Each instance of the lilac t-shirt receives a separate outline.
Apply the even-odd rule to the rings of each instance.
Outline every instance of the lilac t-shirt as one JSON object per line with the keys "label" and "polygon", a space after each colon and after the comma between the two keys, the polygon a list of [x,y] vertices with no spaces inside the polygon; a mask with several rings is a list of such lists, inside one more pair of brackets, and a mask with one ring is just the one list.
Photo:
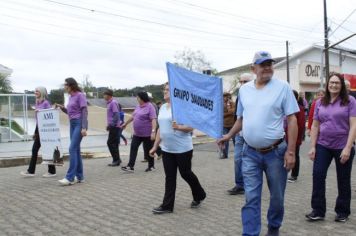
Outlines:
{"label": "lilac t-shirt", "polygon": [[[112,125],[113,121],[113,114],[116,113],[118,114],[116,115],[119,115],[118,111],[119,113],[118,105],[117,101],[113,99],[111,99],[111,100],[107,102],[107,123],[108,125]],[[120,120],[119,118],[117,124],[115,124],[115,126],[120,125]]]}
{"label": "lilac t-shirt", "polygon": [[339,97],[334,103],[330,103],[328,106],[323,106],[320,99],[316,102],[314,114],[314,120],[320,121],[320,130],[318,138],[317,143],[328,148],[333,149],[342,149],[346,146],[349,132],[350,128],[350,122],[349,124],[350,117],[356,117],[356,99],[349,95],[349,104],[341,107],[341,100]]}
{"label": "lilac t-shirt", "polygon": [[80,92],[75,92],[75,93],[69,96],[69,99],[67,107],[67,112],[70,120],[71,119],[80,119],[81,117],[81,110],[83,107],[87,107],[87,102],[86,98],[84,94]]}
{"label": "lilac t-shirt", "polygon": [[156,111],[153,105],[149,102],[136,106],[135,110],[133,114],[133,125],[134,133],[136,136],[143,137],[147,137],[151,136],[152,128],[152,120],[157,118]]}
{"label": "lilac t-shirt", "polygon": [[37,100],[35,106],[36,112],[36,124],[38,123],[37,114],[37,110],[40,110],[47,109],[51,108],[51,106],[49,102],[50,101],[44,100],[40,102],[37,102]]}

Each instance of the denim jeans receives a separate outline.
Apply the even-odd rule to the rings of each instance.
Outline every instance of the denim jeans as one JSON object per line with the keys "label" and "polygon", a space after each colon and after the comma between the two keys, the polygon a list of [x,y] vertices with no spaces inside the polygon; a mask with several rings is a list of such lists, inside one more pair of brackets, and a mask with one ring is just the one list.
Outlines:
{"label": "denim jeans", "polygon": [[[229,143],[231,142],[227,141],[229,142],[225,142],[225,147],[223,151],[224,157],[228,158],[229,148]],[[223,127],[223,134],[227,134],[231,129],[233,127]],[[232,138],[234,146],[235,144],[235,138],[236,137]]]}
{"label": "denim jeans", "polygon": [[354,148],[351,149],[350,159],[344,164],[341,164],[339,159],[342,149],[330,149],[318,144],[317,143],[316,150],[316,157],[314,161],[313,168],[313,188],[311,204],[313,210],[317,214],[321,216],[325,216],[326,210],[326,203],[325,192],[326,184],[325,180],[327,175],[328,167],[334,158],[336,167],[337,177],[338,195],[336,200],[335,211],[338,214],[346,217],[350,215],[351,187],[351,177],[352,163],[355,152]]}
{"label": "denim jeans", "polygon": [[235,183],[236,187],[243,188],[244,188],[244,185],[242,171],[242,158],[244,141],[243,137],[239,135],[236,135],[235,139],[234,158],[234,163],[235,179]]}
{"label": "denim jeans", "polygon": [[82,139],[81,130],[82,128],[81,119],[71,119],[70,122],[70,142],[69,151],[70,159],[69,168],[66,175],[66,179],[70,181],[74,181],[75,176],[79,180],[83,180],[84,178],[83,173],[83,169],[82,158],[80,152],[80,144]]}
{"label": "denim jeans", "polygon": [[244,183],[246,201],[241,211],[242,215],[243,233],[244,236],[259,236],[261,229],[261,197],[263,182],[263,171],[265,173],[270,194],[270,202],[267,215],[268,225],[269,228],[279,228],[282,224],[284,213],[284,197],[288,171],[284,167],[284,157],[287,147],[285,140],[273,150],[267,153],[263,154],[254,150],[246,144],[243,147],[242,171]]}

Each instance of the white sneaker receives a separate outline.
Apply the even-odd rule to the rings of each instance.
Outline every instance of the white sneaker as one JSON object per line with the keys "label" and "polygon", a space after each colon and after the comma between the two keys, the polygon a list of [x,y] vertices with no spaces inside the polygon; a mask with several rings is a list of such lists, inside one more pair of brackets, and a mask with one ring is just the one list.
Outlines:
{"label": "white sneaker", "polygon": [[86,181],[84,179],[80,180],[79,181],[77,177],[75,177],[74,182],[77,183],[83,183]]}
{"label": "white sneaker", "polygon": [[63,180],[58,180],[59,183],[64,186],[67,186],[75,184],[74,180],[73,182],[72,182],[65,178],[61,179]]}
{"label": "white sneaker", "polygon": [[23,176],[28,177],[34,177],[35,175],[36,174],[32,174],[27,171],[22,171],[19,173]]}
{"label": "white sneaker", "polygon": [[56,175],[57,174],[46,173],[42,175],[42,177],[47,178],[55,177]]}

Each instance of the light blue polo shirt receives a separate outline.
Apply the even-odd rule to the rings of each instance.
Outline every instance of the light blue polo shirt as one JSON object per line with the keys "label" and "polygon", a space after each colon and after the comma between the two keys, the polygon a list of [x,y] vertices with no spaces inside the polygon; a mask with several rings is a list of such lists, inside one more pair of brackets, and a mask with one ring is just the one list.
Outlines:
{"label": "light blue polo shirt", "polygon": [[288,82],[273,78],[261,89],[256,89],[255,84],[255,80],[249,82],[241,87],[239,91],[239,99],[238,108],[236,113],[238,117],[243,117],[243,137],[248,145],[257,148],[261,148],[270,146],[278,140],[284,137],[283,121],[284,117],[295,113],[299,111],[298,104]]}
{"label": "light blue polo shirt", "polygon": [[171,108],[167,108],[167,104],[163,104],[159,111],[158,119],[160,134],[161,141],[160,146],[163,151],[171,153],[182,153],[187,152],[193,149],[192,136],[191,132],[184,132],[172,129],[172,113]]}

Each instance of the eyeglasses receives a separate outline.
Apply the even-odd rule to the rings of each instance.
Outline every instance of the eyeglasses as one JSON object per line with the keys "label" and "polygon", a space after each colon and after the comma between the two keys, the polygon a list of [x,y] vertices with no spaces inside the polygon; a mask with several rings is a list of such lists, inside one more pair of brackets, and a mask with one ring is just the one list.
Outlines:
{"label": "eyeglasses", "polygon": [[247,83],[249,81],[243,80],[238,81],[242,84]]}
{"label": "eyeglasses", "polygon": [[332,85],[340,85],[341,83],[337,81],[329,81],[329,84]]}

